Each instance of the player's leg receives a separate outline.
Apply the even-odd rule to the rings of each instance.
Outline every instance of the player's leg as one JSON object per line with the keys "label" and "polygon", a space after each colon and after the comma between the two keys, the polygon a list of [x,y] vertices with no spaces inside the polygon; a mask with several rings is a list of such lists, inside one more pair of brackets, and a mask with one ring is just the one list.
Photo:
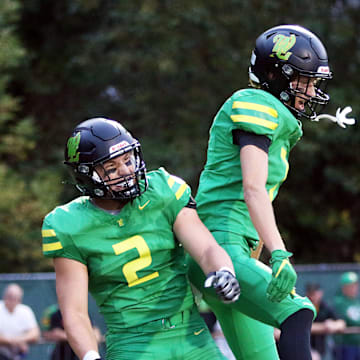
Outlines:
{"label": "player's leg", "polygon": [[307,359],[312,360],[310,339],[311,329],[314,313],[309,309],[301,309],[288,317],[287,319],[283,321],[280,327],[281,333],[279,344],[279,351],[281,359],[291,359],[298,360]]}
{"label": "player's leg", "polygon": [[214,341],[205,323],[195,307],[190,311],[188,310],[174,315],[173,317],[152,321],[140,326],[123,330],[108,331],[106,336],[107,350],[107,360],[116,360],[120,359],[125,360],[190,360],[194,359],[201,360],[225,360],[225,358],[221,353]]}
{"label": "player's leg", "polygon": [[[221,302],[212,290],[208,291],[203,288],[205,277],[203,273],[196,263],[191,259],[189,259],[189,277],[195,288],[204,290],[204,298],[212,310],[216,315],[220,323],[226,339],[233,353],[237,360],[278,360],[279,358],[274,340],[273,327],[260,322],[249,317],[241,313],[241,308],[249,305],[248,300],[243,297],[244,290],[243,289],[239,299],[236,304],[228,305]],[[245,265],[234,269],[240,282],[242,277],[239,274],[246,271]],[[236,247],[231,249],[233,255],[239,252]],[[259,279],[253,279],[258,283]],[[237,264],[233,261],[235,266]]]}
{"label": "player's leg", "polygon": [[[250,252],[245,240],[233,234],[221,232],[215,232],[214,235],[219,243],[228,253],[231,257],[234,265],[236,274],[242,291],[239,299],[236,303],[226,305],[254,319],[279,328],[284,324],[291,324],[284,322],[292,315],[299,312],[296,317],[299,321],[298,327],[288,326],[284,326],[284,332],[287,335],[281,345],[284,349],[284,354],[287,354],[285,347],[294,349],[301,344],[302,349],[299,353],[299,359],[310,359],[307,355],[309,351],[306,340],[297,343],[296,334],[300,332],[303,339],[307,339],[310,333],[309,328],[309,313],[315,313],[315,310],[311,302],[306,298],[301,297],[297,295],[293,298],[289,296],[280,303],[271,302],[267,299],[266,292],[267,287],[271,279],[271,269],[259,261],[250,258]],[[194,263],[189,268],[190,281],[194,282],[195,286],[201,289],[202,284],[198,274],[202,272],[197,269],[193,269]],[[204,289],[205,298],[212,302],[210,299],[216,299],[216,295],[212,289]],[[302,309],[307,309],[310,311],[298,311]],[[234,331],[240,340],[240,335]],[[289,359],[295,359],[292,355]]]}
{"label": "player's leg", "polygon": [[275,343],[273,327],[270,326],[253,319],[243,314],[237,310],[223,304],[211,297],[209,300],[209,305],[213,310],[219,321],[225,337],[233,353],[237,360],[261,360],[265,359],[270,360],[275,360],[279,359]]}
{"label": "player's leg", "polygon": [[[272,302],[267,299],[266,290],[272,276],[270,268],[258,261],[244,256],[238,256],[232,260],[237,271],[241,271],[239,280],[243,293],[235,307],[240,306],[241,312],[253,318],[278,328],[282,329],[279,345],[279,351],[281,359],[302,360],[311,360],[310,335],[312,322],[315,312],[314,306],[307,298],[296,295],[292,297],[290,295],[280,303]],[[234,245],[224,245],[224,247],[229,253],[234,252]]]}
{"label": "player's leg", "polygon": [[192,360],[192,359],[201,360],[208,360],[212,359],[221,360],[227,360],[221,353],[210,333],[207,326],[198,311],[193,311],[189,318],[184,317],[183,323],[176,326],[177,332],[169,333],[168,331],[165,335],[171,336],[171,342],[176,343],[176,351],[173,359]]}

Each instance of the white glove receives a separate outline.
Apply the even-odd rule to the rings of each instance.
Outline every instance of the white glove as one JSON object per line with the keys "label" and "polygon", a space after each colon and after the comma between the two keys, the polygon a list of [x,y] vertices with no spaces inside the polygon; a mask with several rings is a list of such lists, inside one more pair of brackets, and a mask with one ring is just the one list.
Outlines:
{"label": "white glove", "polygon": [[313,119],[311,120],[314,121],[318,121],[322,119],[328,119],[332,121],[337,123],[340,127],[345,128],[346,128],[346,125],[354,125],[356,121],[355,118],[349,118],[345,117],[353,110],[350,106],[346,106],[342,111],[339,107],[336,112],[336,116],[334,116],[327,114],[323,114],[319,115]]}
{"label": "white glove", "polygon": [[225,268],[221,268],[220,270],[215,272],[211,272],[208,274],[204,284],[204,288],[214,287],[217,294],[224,303],[230,303],[234,302],[239,298],[240,294],[240,286],[236,278],[229,269]]}

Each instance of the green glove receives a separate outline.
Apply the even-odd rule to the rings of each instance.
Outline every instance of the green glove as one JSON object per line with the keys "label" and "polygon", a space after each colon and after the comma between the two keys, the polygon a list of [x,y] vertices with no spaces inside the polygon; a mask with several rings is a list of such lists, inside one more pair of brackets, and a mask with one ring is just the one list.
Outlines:
{"label": "green glove", "polygon": [[267,291],[267,296],[270,301],[274,302],[278,302],[282,301],[285,297],[291,293],[294,288],[297,279],[297,275],[293,267],[289,261],[289,259],[293,254],[289,252],[282,250],[274,250],[271,255],[270,264],[272,268],[272,278],[268,286]]}

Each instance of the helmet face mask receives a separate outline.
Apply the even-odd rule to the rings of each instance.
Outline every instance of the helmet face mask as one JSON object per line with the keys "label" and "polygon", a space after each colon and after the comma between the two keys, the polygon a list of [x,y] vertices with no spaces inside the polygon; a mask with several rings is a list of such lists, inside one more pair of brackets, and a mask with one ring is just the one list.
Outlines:
{"label": "helmet face mask", "polygon": [[[102,118],[95,118],[86,121],[78,125],[69,139],[65,151],[65,164],[69,166],[70,171],[76,187],[83,195],[88,195],[93,198],[109,199],[114,200],[131,200],[140,195],[147,189],[146,169],[141,150],[141,145],[128,131],[115,121]],[[122,172],[119,172],[118,166],[121,166]],[[122,169],[126,169],[125,174]]]}
{"label": "helmet face mask", "polygon": [[283,100],[287,107],[291,109],[291,111],[299,117],[303,117],[312,119],[316,117],[316,114],[320,113],[324,107],[329,101],[330,99],[329,95],[325,92],[327,83],[326,84],[326,79],[297,75],[296,78],[290,81],[289,88],[280,94],[280,100]]}
{"label": "helmet face mask", "polygon": [[[302,27],[295,25],[285,25],[272,28],[266,31],[257,38],[255,48],[252,53],[249,74],[250,86],[262,89],[271,93],[287,106],[297,117],[315,118],[317,114],[329,101],[330,97],[325,91],[327,80],[332,78],[328,63],[327,53],[322,43],[313,33]],[[301,97],[300,103],[305,106],[296,107]]]}

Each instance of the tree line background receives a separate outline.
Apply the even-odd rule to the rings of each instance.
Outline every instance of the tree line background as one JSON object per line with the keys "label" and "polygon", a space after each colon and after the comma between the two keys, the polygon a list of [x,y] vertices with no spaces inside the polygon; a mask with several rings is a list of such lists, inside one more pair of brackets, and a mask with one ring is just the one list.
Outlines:
{"label": "tree line background", "polygon": [[[218,108],[236,90],[247,86],[249,59],[256,37],[266,29],[279,24],[292,23],[308,27],[322,39],[327,49],[334,78],[327,88],[333,100],[325,111],[333,115],[338,107],[352,105],[354,116],[360,120],[359,88],[360,50],[359,38],[360,16],[360,1],[340,0],[305,0],[298,2],[287,0],[262,1],[258,0],[133,0],[129,1],[103,0],[25,0],[0,0],[0,13],[0,272],[28,272],[52,270],[50,262],[42,257],[40,231],[43,217],[57,205],[68,201],[78,194],[72,188],[61,183],[68,176],[62,163],[64,147],[67,137],[76,124],[90,117],[105,116],[118,120],[141,140],[148,169],[165,166],[167,170],[184,178],[196,192],[199,175],[205,161],[209,127]],[[360,138],[359,125],[343,129],[329,122],[314,123],[303,120],[304,137],[291,153],[289,175],[274,204],[278,223],[290,251],[294,251],[296,263],[343,262],[360,261]]]}

